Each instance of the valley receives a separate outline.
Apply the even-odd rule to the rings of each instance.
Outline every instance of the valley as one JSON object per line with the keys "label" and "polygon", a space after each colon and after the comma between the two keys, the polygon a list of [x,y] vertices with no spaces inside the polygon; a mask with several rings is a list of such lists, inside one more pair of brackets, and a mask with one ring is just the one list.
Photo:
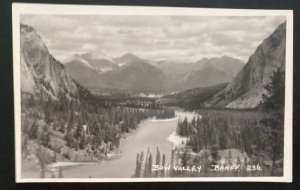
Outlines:
{"label": "valley", "polygon": [[[276,30],[261,43],[245,63],[238,59],[224,55],[217,57],[205,58],[189,63],[171,60],[152,60],[144,59],[132,53],[127,53],[118,57],[112,57],[100,52],[75,54],[70,62],[62,63],[51,54],[42,38],[33,27],[21,24],[21,86],[22,176],[26,178],[93,178],[192,177],[283,176],[283,131],[285,79],[285,38],[286,23],[282,23]],[[203,173],[186,173],[179,171],[158,172],[151,169],[153,165],[189,167],[198,166],[203,167]],[[227,171],[223,173],[211,173],[211,165],[219,165],[225,166],[240,165],[241,171]],[[248,165],[263,169],[247,171]]]}

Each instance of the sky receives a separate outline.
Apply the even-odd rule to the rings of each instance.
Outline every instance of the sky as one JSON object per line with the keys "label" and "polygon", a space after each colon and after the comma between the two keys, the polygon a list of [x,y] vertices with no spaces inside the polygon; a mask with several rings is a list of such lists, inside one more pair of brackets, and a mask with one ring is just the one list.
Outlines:
{"label": "sky", "polygon": [[272,33],[279,25],[285,21],[285,17],[272,16],[262,17],[202,16],[142,16],[120,15],[25,15],[21,15],[21,23],[29,25],[36,29],[45,42],[51,54],[62,62],[67,62],[71,60],[75,54],[90,53],[105,54],[111,57],[118,57],[130,52],[144,59],[155,60],[170,60],[184,62],[193,62],[203,58],[220,57],[224,55],[230,56],[246,62],[256,49],[260,43]]}

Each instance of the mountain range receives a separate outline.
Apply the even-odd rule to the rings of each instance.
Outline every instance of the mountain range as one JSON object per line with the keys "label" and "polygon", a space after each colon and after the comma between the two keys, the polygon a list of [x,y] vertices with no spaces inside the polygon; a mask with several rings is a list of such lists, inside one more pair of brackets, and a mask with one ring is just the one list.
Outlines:
{"label": "mountain range", "polygon": [[[69,98],[77,98],[80,87],[77,83],[88,88],[113,88],[131,90],[140,90],[157,92],[164,91],[181,91],[177,98],[183,100],[182,97],[186,100],[191,100],[205,107],[239,108],[239,109],[256,107],[261,101],[264,90],[264,86],[270,82],[273,71],[277,69],[285,70],[286,23],[283,23],[268,37],[258,46],[245,65],[239,60],[226,56],[215,58],[203,59],[193,63],[181,63],[168,60],[162,61],[151,61],[142,59],[131,53],[129,53],[117,58],[110,58],[102,54],[85,54],[75,55],[73,60],[68,63],[63,64],[52,56],[41,37],[36,30],[29,26],[21,24],[20,29],[21,51],[20,55],[21,71],[21,91],[32,94],[41,94],[43,98],[51,97],[55,99],[61,96]],[[172,98],[176,100],[175,96],[173,97],[169,96],[163,98]]]}
{"label": "mountain range", "polygon": [[184,90],[199,87],[205,87],[225,82],[229,82],[242,67],[245,64],[241,61],[227,56],[223,56],[219,58],[202,59],[194,63],[185,63],[170,61],[171,60],[157,61],[145,60],[131,53],[127,53],[122,56],[115,58],[104,57],[99,59],[97,55],[89,54],[76,55],[75,59],[65,64],[68,72],[77,82],[88,88],[115,88],[119,89],[162,92],[167,92]]}

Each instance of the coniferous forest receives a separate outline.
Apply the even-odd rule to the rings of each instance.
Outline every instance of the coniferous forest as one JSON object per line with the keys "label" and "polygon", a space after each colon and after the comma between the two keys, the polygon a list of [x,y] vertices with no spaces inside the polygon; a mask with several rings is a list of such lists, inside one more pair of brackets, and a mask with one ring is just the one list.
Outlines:
{"label": "coniferous forest", "polygon": [[[220,20],[209,16],[209,22],[204,19],[199,21],[197,16],[185,17],[170,16],[169,20],[160,19],[156,28],[173,26],[173,30],[165,29],[156,31],[158,37],[166,40],[154,39],[151,30],[144,32],[145,28],[138,25],[142,23],[149,24],[161,17],[143,16],[133,19],[133,15],[123,16],[114,15],[111,28],[118,32],[107,32],[116,36],[103,35],[107,41],[117,43],[106,49],[103,42],[101,48],[93,37],[107,28],[100,24],[111,17],[102,16],[82,16],[78,20],[75,14],[64,19],[83,22],[97,21],[93,33],[85,27],[76,27],[76,37],[78,32],[91,37],[86,42],[85,38],[63,50],[55,50],[56,46],[62,46],[70,40],[55,39],[57,27],[53,26],[53,36],[47,36],[47,32],[42,29],[49,16],[38,17],[25,15],[20,26],[20,64],[20,79],[21,97],[15,101],[16,117],[20,116],[21,121],[16,120],[16,138],[20,134],[21,145],[16,147],[22,162],[17,162],[21,178],[89,178],[106,179],[119,178],[236,177],[284,176],[284,164],[288,161],[284,155],[284,133],[286,123],[285,111],[292,111],[285,106],[286,81],[285,67],[286,35],[286,18],[272,18],[268,30],[274,28],[273,32],[265,31],[269,36],[261,36],[254,44],[259,44],[251,55],[244,52],[252,52],[251,48],[243,50],[243,54],[232,52],[232,57],[223,54],[218,43],[213,46],[211,53],[199,52],[203,44],[214,43],[214,40],[203,42],[206,38],[219,40],[217,36],[208,36],[217,32],[231,36],[236,33],[227,33],[227,29],[215,29]],[[186,37],[186,29],[192,26],[206,37],[193,40]],[[179,33],[183,41],[196,47],[186,49],[177,40],[172,43],[165,43],[169,40],[174,40]],[[248,22],[246,17],[241,19],[237,16],[229,19],[228,22]],[[248,42],[251,38],[247,26],[241,39]],[[124,30],[126,17],[131,23],[126,28],[138,27],[134,30]],[[134,33],[147,34],[140,43]],[[231,39],[222,45],[243,43]],[[215,23],[208,31],[200,23],[210,24]],[[152,43],[172,48],[147,47]],[[135,44],[134,53],[127,52],[131,44]],[[80,49],[91,48],[98,52],[86,52]],[[169,50],[177,48],[176,55],[169,54]],[[38,18],[43,20],[38,27],[34,21]],[[264,23],[257,26],[257,31],[263,30]],[[192,24],[188,27],[177,27],[185,24]],[[62,33],[69,33],[67,26]],[[71,49],[78,43],[78,50]],[[175,33],[169,39],[170,31]],[[211,57],[211,55],[220,55],[220,57]],[[148,50],[143,51],[144,45]],[[252,20],[249,24],[255,25]]]}
{"label": "coniferous forest", "polygon": [[[212,110],[206,109],[198,110],[198,116],[189,121],[187,117],[178,121],[176,133],[180,136],[189,138],[186,143],[179,147],[175,147],[171,153],[170,160],[166,163],[165,159],[160,160],[160,153],[158,147],[156,153],[156,163],[153,162],[153,155],[148,151],[146,157],[143,152],[137,153],[136,166],[136,170],[133,177],[157,177],[157,172],[159,172],[159,177],[200,177],[251,176],[281,176],[283,173],[283,146],[284,95],[284,72],[279,70],[274,71],[269,84],[264,86],[266,91],[258,108],[251,110]],[[191,169],[196,166],[201,166],[202,172],[183,171],[183,167]],[[149,173],[149,168],[154,164],[153,171]]]}
{"label": "coniferous forest", "polygon": [[142,120],[149,118],[159,118],[157,119],[171,118],[175,116],[174,110],[167,108],[149,108],[149,104],[145,109],[142,105],[137,108],[120,105],[116,106],[112,106],[94,96],[77,84],[80,90],[77,99],[68,99],[62,96],[59,100],[47,99],[38,99],[29,94],[22,93],[22,158],[37,157],[41,171],[41,177],[45,176],[43,169],[48,164],[58,161],[81,161],[79,162],[99,161],[103,159],[108,159],[110,155],[117,154],[121,138],[136,129]]}

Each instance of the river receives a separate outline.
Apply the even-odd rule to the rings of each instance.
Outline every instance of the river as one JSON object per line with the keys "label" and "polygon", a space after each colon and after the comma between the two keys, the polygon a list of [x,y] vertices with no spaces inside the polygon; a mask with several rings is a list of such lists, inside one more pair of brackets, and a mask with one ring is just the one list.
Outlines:
{"label": "river", "polygon": [[163,120],[149,119],[142,121],[137,130],[132,133],[125,138],[121,139],[120,147],[121,155],[114,159],[105,161],[105,160],[95,164],[78,165],[74,166],[63,167],[63,173],[64,177],[69,178],[89,178],[87,177],[96,178],[129,178],[134,173],[136,164],[136,155],[142,151],[146,154],[148,149],[148,147],[155,159],[156,149],[157,145],[160,151],[161,157],[164,153],[166,157],[166,163],[170,162],[171,151],[174,145],[173,143],[168,140],[168,139],[176,129],[178,119],[182,119],[186,117],[191,120],[195,114],[191,112],[185,112],[179,109],[175,109],[176,118],[169,119]]}

